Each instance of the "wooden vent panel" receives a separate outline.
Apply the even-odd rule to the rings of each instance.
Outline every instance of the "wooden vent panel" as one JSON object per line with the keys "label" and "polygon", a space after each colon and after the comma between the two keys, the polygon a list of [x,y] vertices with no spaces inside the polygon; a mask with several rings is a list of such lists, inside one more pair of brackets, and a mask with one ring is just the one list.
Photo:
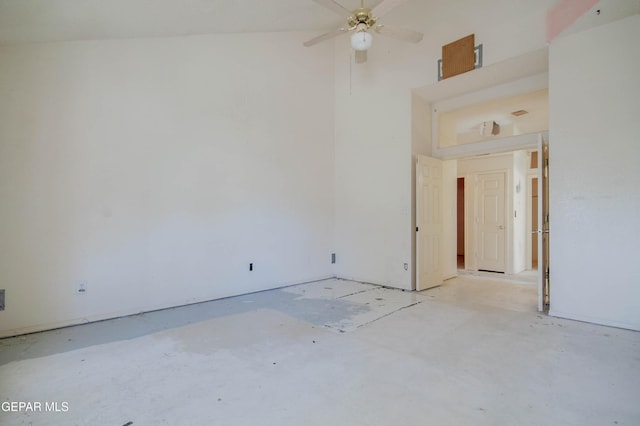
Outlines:
{"label": "wooden vent panel", "polygon": [[442,47],[442,75],[443,79],[455,76],[475,69],[475,38],[474,33],[470,35],[448,44]]}

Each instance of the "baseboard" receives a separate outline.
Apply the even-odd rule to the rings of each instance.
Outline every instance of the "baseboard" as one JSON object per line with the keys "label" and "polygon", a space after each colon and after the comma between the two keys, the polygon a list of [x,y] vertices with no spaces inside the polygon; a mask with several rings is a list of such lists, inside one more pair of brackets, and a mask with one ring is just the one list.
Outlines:
{"label": "baseboard", "polygon": [[592,317],[583,315],[577,315],[560,311],[550,310],[548,315],[554,317],[572,320],[605,326],[618,328],[630,330],[635,331],[640,331],[640,324],[633,324],[605,319],[596,317]]}

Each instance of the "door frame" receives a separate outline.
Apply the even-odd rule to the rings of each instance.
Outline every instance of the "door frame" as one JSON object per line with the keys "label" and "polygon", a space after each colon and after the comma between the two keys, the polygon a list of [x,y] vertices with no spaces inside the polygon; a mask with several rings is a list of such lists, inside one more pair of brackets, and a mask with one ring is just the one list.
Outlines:
{"label": "door frame", "polygon": [[[537,174],[530,173],[531,170],[538,170],[536,169],[528,169],[527,173],[526,204],[527,213],[526,228],[526,259],[525,270],[533,270],[532,256],[533,254],[533,235],[533,218],[531,213],[534,206],[532,202],[533,193],[532,190],[533,180],[537,178]],[[536,204],[536,210],[538,207]]]}
{"label": "door frame", "polygon": [[[478,147],[471,148],[467,150],[464,146],[458,151],[445,156],[435,155],[435,158],[443,160],[460,160],[480,155],[508,153],[520,150],[538,150],[538,142],[542,139],[549,141],[548,132],[544,132],[532,135],[526,135],[526,138],[504,138],[511,139],[511,143],[504,144],[499,147],[486,147],[482,148]],[[467,183],[469,180],[467,175],[458,175],[455,177],[465,177],[465,204],[468,191]],[[455,232],[452,234],[445,230],[442,238],[456,238]],[[467,230],[465,233],[465,253],[468,248],[466,241],[468,235],[469,235],[466,221],[465,226]],[[538,268],[537,274],[539,279],[543,273],[542,268]],[[415,267],[416,275],[419,273],[417,259],[414,263]],[[467,269],[467,260],[468,256],[465,254],[465,269]],[[418,239],[416,237],[415,247],[417,252]],[[507,238],[512,238],[510,233]],[[456,262],[455,256],[453,261]]]}
{"label": "door frame", "polygon": [[548,199],[549,195],[549,155],[548,140],[544,135],[540,135],[538,146],[538,156],[539,160],[538,169],[538,267],[538,310],[542,312],[548,312],[550,305],[550,287],[549,264],[549,234],[550,230],[549,221],[549,203]]}
{"label": "door frame", "polygon": [[479,198],[478,195],[478,179],[481,174],[502,173],[504,176],[504,195],[505,239],[504,243],[505,259],[505,274],[509,273],[512,269],[512,260],[509,254],[511,245],[509,242],[512,237],[512,224],[510,220],[509,212],[513,203],[512,198],[508,196],[507,191],[511,184],[511,180],[508,169],[489,169],[481,171],[469,173],[457,176],[465,179],[465,195],[464,199],[465,207],[465,216],[464,220],[465,234],[465,261],[464,270],[478,271],[477,255],[479,242],[478,237],[478,228],[476,225],[476,219],[478,215]]}

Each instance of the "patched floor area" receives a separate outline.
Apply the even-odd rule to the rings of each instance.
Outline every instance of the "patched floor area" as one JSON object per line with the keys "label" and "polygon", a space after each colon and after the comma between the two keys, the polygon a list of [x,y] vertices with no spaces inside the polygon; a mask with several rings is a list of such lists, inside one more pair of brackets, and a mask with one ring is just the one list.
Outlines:
{"label": "patched floor area", "polygon": [[[427,297],[417,293],[387,288],[369,284],[343,280],[329,280],[289,287],[279,290],[284,292],[296,295],[296,303],[292,305],[295,309],[287,309],[288,313],[298,318],[342,332],[349,332],[399,311],[423,302]],[[313,309],[309,310],[307,304],[312,303],[320,304],[320,315],[309,316]]]}

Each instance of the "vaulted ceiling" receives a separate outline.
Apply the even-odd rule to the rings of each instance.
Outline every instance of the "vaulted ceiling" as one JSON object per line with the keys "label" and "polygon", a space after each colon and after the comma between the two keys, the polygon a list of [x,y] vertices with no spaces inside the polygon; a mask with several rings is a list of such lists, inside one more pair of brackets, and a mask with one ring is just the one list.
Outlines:
{"label": "vaulted ceiling", "polygon": [[[310,0],[0,0],[0,44],[51,41],[172,36],[192,34],[260,32],[307,30],[323,30],[337,26],[342,22],[339,16]],[[340,4],[351,10],[359,7],[360,0],[339,0]],[[369,0],[368,6],[375,6],[381,0]]]}
{"label": "vaulted ceiling", "polygon": [[[310,0],[0,0],[0,45],[12,44],[97,39],[163,37],[196,34],[273,32],[282,31],[322,31],[338,27],[344,22],[339,16]],[[485,21],[503,24],[514,18],[547,10],[563,0],[494,0],[483,2],[475,0],[409,0],[406,5],[399,6],[388,15],[392,23],[394,14],[404,15],[407,10],[419,11],[420,20],[411,13],[415,21],[427,25],[441,25],[453,16],[464,16],[470,27],[475,23]],[[573,28],[584,29],[636,13],[640,13],[640,0],[600,0],[597,7],[603,10],[602,15],[588,14],[575,24]],[[350,11],[360,6],[360,0],[336,0]],[[365,6],[374,7],[382,0],[365,0]]]}

